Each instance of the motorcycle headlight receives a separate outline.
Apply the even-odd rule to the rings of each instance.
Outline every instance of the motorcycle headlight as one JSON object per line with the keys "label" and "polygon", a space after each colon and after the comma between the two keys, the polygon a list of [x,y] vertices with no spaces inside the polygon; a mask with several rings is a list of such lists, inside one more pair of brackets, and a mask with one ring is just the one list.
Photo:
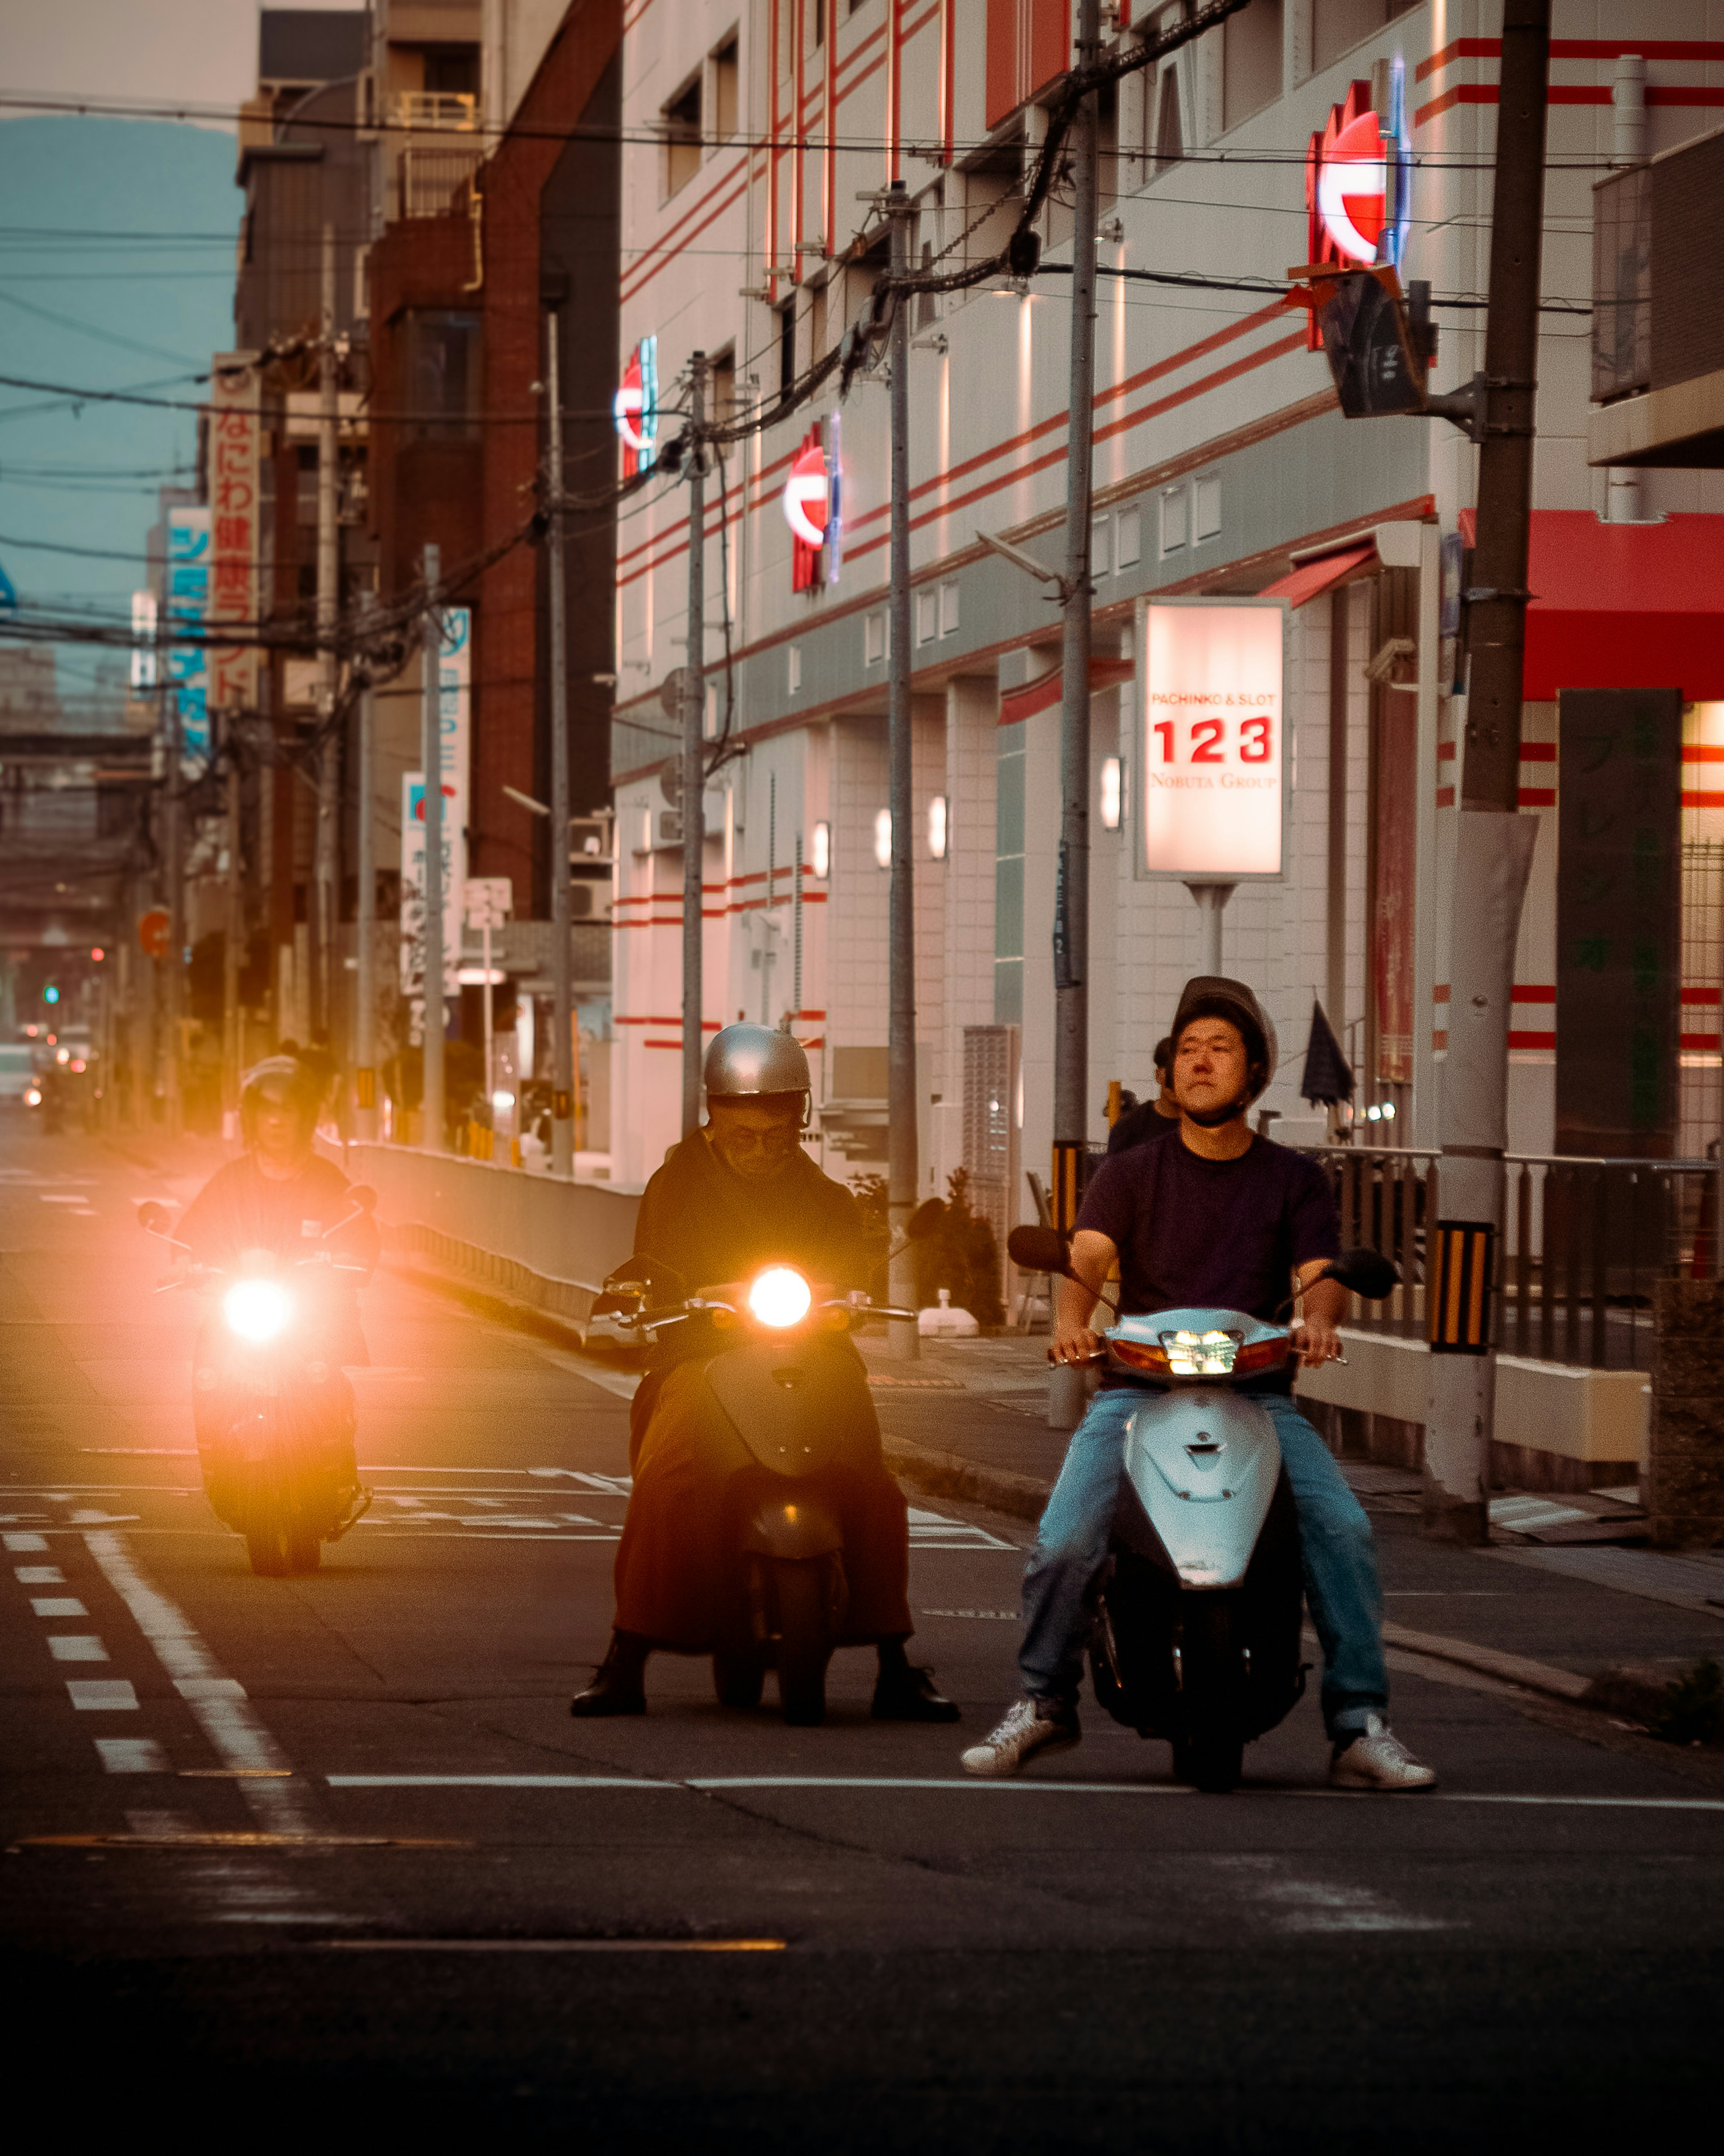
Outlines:
{"label": "motorcycle headlight", "polygon": [[775,1328],[787,1328],[802,1322],[812,1306],[812,1290],[804,1277],[793,1267],[781,1265],[765,1268],[751,1283],[747,1299],[750,1312],[757,1322]]}
{"label": "motorcycle headlight", "polygon": [[223,1317],[231,1332],[255,1344],[268,1342],[285,1329],[293,1316],[293,1301],[287,1291],[275,1281],[255,1279],[240,1281],[228,1289],[223,1301]]}

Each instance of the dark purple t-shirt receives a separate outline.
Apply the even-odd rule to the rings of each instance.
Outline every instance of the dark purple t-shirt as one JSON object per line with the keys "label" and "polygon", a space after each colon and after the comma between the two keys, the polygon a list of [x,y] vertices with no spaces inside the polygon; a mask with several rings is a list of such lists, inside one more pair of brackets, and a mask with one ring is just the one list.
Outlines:
{"label": "dark purple t-shirt", "polygon": [[[1106,1235],[1119,1249],[1122,1315],[1174,1307],[1225,1307],[1271,1321],[1289,1295],[1293,1267],[1339,1254],[1338,1219],[1327,1179],[1315,1162],[1257,1135],[1238,1159],[1215,1162],[1193,1152],[1177,1134],[1166,1142],[1137,1147],[1105,1160],[1089,1184],[1076,1226]],[[1280,1389],[1290,1386],[1290,1372],[1278,1380]]]}

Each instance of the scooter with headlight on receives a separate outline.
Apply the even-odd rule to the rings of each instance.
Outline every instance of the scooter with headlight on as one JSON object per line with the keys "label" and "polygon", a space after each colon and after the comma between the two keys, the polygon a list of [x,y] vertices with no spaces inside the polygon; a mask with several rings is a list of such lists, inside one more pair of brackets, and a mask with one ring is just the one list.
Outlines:
{"label": "scooter with headlight on", "polygon": [[[305,1255],[289,1261],[264,1249],[245,1252],[231,1268],[190,1262],[165,1288],[187,1287],[214,1297],[214,1306],[201,1325],[194,1355],[197,1434],[206,1491],[218,1517],[244,1537],[254,1573],[272,1577],[315,1570],[325,1541],[339,1540],[364,1510],[363,1492],[356,1499],[351,1467],[355,1404],[351,1383],[326,1354],[327,1307],[336,1274],[366,1276],[367,1268],[342,1261],[331,1246],[333,1237],[376,1206],[375,1193],[357,1186],[350,1194],[351,1208]],[[171,1215],[151,1201],[139,1206],[139,1224],[189,1260],[192,1254],[171,1234]]]}
{"label": "scooter with headlight on", "polygon": [[916,1312],[876,1306],[860,1292],[840,1294],[790,1264],[767,1264],[751,1277],[690,1292],[671,1269],[641,1255],[613,1273],[593,1308],[623,1337],[646,1345],[675,1328],[682,1357],[700,1371],[711,1412],[741,1439],[740,1466],[726,1487],[721,1527],[733,1554],[730,1605],[712,1614],[714,1686],[723,1705],[746,1709],[759,1703],[767,1668],[774,1669],[785,1720],[806,1726],[824,1720],[827,1666],[843,1638],[849,1602],[839,1480],[849,1466],[878,1468],[878,1430],[864,1363],[851,1342],[851,1332],[870,1318],[916,1322]]}
{"label": "scooter with headlight on", "polygon": [[[1229,1792],[1240,1781],[1244,1744],[1281,1722],[1302,1695],[1301,1633],[1304,1584],[1296,1512],[1271,1416],[1241,1386],[1284,1368],[1293,1350],[1290,1327],[1227,1309],[1174,1309],[1121,1317],[1105,1332],[1105,1358],[1116,1372],[1145,1386],[1144,1402],[1129,1420],[1111,1546],[1111,1566],[1101,1590],[1090,1659],[1096,1702],[1118,1722],[1172,1743],[1175,1776],[1205,1792]],[[1398,1268],[1376,1251],[1356,1248],[1328,1264],[1322,1275],[1369,1301],[1382,1300],[1399,1283]],[[1015,1228],[1008,1239],[1010,1258],[1024,1270],[1072,1277],[1065,1242],[1055,1229]]]}

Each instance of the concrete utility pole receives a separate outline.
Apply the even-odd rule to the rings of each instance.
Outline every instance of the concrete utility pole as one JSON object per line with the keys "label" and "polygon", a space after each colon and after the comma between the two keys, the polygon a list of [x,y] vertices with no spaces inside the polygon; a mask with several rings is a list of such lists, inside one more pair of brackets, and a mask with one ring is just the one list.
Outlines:
{"label": "concrete utility pole", "polygon": [[338,688],[338,659],[332,642],[339,616],[339,542],[337,479],[339,449],[337,373],[336,346],[336,248],[333,226],[326,223],[322,230],[317,514],[316,615],[319,639],[319,721],[322,741],[318,763],[315,876],[316,897],[312,1026],[334,1032],[336,1000],[335,988],[336,925],[336,859],[337,847],[339,747],[332,726]]}
{"label": "concrete utility pole", "polygon": [[169,1132],[177,1135],[182,1127],[182,1065],[185,936],[184,873],[184,776],[181,718],[178,699],[164,662],[162,672],[167,763],[163,803],[163,851],[169,921],[163,1003],[165,1118]]}
{"label": "concrete utility pole", "polygon": [[[704,589],[705,448],[700,434],[705,422],[707,361],[704,351],[695,351],[690,357],[690,508],[686,661],[682,672],[681,714],[683,732],[681,804],[683,834],[682,1009],[682,1133],[685,1137],[699,1127],[703,1062],[703,906],[705,751]],[[565,820],[562,834],[566,854],[568,832]]]}
{"label": "concrete utility pole", "polygon": [[1506,0],[1504,13],[1473,583],[1469,593],[1470,673],[1455,866],[1447,1058],[1442,1090],[1439,1214],[1426,1265],[1430,1353],[1423,1512],[1428,1536],[1475,1545],[1487,1542],[1490,1450],[1494,1418],[1496,1362],[1491,1340],[1496,1272],[1504,1215],[1508,1029],[1518,922],[1538,824],[1518,814],[1521,717],[1533,450],[1551,0]]}
{"label": "concrete utility pole", "polygon": [[[374,1142],[377,1137],[376,1074],[376,698],[368,673],[365,678],[358,706],[355,1024],[354,1038],[356,1131],[361,1142]],[[360,603],[362,637],[376,603],[375,594],[366,593]]]}
{"label": "concrete utility pole", "polygon": [[[1093,92],[1081,101],[1070,132],[1075,184],[1068,438],[1066,553],[1062,598],[1061,820],[1054,930],[1055,1016],[1054,1096],[1054,1182],[1055,1224],[1067,1230],[1075,1224],[1080,1164],[1088,1129],[1087,993],[1090,711],[1092,463],[1097,198],[1096,100]],[[1079,0],[1077,65],[1093,65],[1100,52],[1098,0]]]}
{"label": "concrete utility pole", "polygon": [[552,1173],[557,1177],[570,1178],[574,1171],[574,1085],[568,858],[571,807],[569,767],[567,596],[563,511],[564,467],[560,376],[560,316],[555,304],[546,306],[550,523],[548,542],[551,761],[550,873],[553,952]]}
{"label": "concrete utility pole", "polygon": [[445,1148],[443,823],[440,664],[443,620],[439,599],[441,549],[434,543],[423,548],[423,577],[428,602],[423,631],[422,659],[423,682],[422,711],[425,840],[423,959],[423,1146],[438,1152]]}
{"label": "concrete utility pole", "polygon": [[[890,821],[888,1088],[888,1204],[890,1228],[895,1237],[904,1229],[919,1199],[914,902],[914,815],[910,536],[909,398],[911,295],[900,290],[896,295],[890,326],[890,503],[889,652],[889,804]],[[908,274],[912,208],[901,181],[894,181],[885,200],[890,234],[890,270],[896,278]],[[896,1307],[916,1308],[914,1250],[906,1245],[890,1265],[888,1296]],[[903,1359],[919,1358],[919,1336],[915,1327],[887,1327],[889,1351]]]}

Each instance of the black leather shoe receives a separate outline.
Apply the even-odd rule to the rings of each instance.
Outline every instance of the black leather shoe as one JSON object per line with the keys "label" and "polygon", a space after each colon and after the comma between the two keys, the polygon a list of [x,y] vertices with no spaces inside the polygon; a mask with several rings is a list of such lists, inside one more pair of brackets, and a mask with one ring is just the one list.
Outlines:
{"label": "black leather shoe", "polygon": [[646,1708],[643,1677],[644,1654],[629,1654],[614,1640],[588,1686],[572,1698],[569,1712],[577,1718],[644,1714]]}
{"label": "black leather shoe", "polygon": [[928,1671],[906,1665],[895,1669],[881,1669],[870,1708],[874,1720],[948,1724],[961,1720],[958,1705],[937,1692]]}

